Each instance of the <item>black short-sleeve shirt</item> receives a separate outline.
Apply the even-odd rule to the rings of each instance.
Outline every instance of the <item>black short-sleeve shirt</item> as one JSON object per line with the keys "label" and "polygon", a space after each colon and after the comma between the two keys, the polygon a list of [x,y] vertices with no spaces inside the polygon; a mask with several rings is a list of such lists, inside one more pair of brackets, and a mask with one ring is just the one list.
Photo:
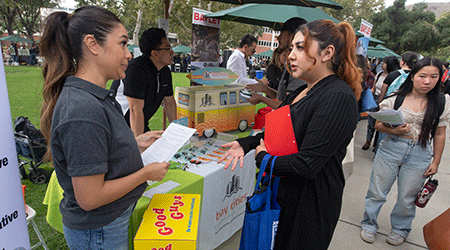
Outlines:
{"label": "black short-sleeve shirt", "polygon": [[[158,71],[156,67],[149,57],[142,55],[130,61],[129,65],[126,71],[126,76],[123,80],[124,84],[124,95],[134,98],[144,100],[144,106],[143,110],[144,116],[144,132],[149,131],[148,124],[151,117],[155,114],[162,102],[165,96],[173,96],[172,77],[169,67],[165,66]],[[130,124],[130,113],[129,109],[125,115],[128,124]]]}
{"label": "black short-sleeve shirt", "polygon": [[54,166],[59,183],[64,191],[63,199],[60,204],[60,211],[62,215],[63,224],[69,228],[81,230],[98,228],[107,225],[117,218],[133,203],[137,201],[145,190],[146,182],[140,185],[127,194],[115,201],[90,211],[83,210],[76,201],[71,178],[75,177],[105,174],[105,180],[117,179],[134,173],[143,167],[139,149],[133,134],[123,118],[120,106],[115,99],[113,92],[73,76],[69,76],[66,80],[55,107],[52,120],[51,149]]}
{"label": "black short-sleeve shirt", "polygon": [[[400,71],[399,70],[395,70],[397,71],[394,71],[388,74],[383,82],[383,83],[388,85],[389,87],[395,79],[401,75]],[[411,71],[409,70],[404,70],[405,73],[409,73]]]}

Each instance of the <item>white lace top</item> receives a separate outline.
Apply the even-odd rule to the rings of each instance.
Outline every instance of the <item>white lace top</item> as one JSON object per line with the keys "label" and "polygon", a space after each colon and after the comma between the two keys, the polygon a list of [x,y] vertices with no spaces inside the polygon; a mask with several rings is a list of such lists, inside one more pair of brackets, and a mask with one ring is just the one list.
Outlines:
{"label": "white lace top", "polygon": [[[422,124],[423,119],[425,114],[425,110],[418,112],[417,113],[407,108],[401,106],[399,109],[406,123],[407,123],[411,126],[411,130],[414,138],[418,138],[421,132]],[[450,115],[450,96],[445,93],[445,107],[439,121],[438,127],[442,127],[447,126],[449,121]],[[391,97],[393,98],[388,98],[383,100],[380,104],[380,111],[390,110],[394,108],[395,97]]]}

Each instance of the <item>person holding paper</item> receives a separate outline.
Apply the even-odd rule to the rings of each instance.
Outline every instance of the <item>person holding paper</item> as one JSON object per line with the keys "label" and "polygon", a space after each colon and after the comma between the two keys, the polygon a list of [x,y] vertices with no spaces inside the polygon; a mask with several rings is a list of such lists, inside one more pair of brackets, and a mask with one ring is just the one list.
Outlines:
{"label": "person holding paper", "polygon": [[[336,24],[328,20],[319,20],[302,25],[298,28],[290,47],[291,51],[288,57],[294,77],[304,80],[307,84],[290,93],[280,107],[289,106],[291,120],[298,152],[278,157],[275,162],[273,172],[277,176],[282,176],[278,190],[277,201],[281,207],[279,222],[275,239],[275,249],[327,249],[331,241],[340,213],[345,180],[341,163],[346,153],[346,149],[352,138],[358,119],[357,101],[361,93],[361,71],[356,67],[355,42],[355,35],[351,26],[344,22]],[[231,165],[232,171],[238,163],[243,168],[243,155],[256,147],[256,163],[259,167],[264,156],[271,153],[266,150],[264,138],[269,142],[272,135],[265,132],[255,136],[239,139],[223,146],[231,148],[219,161],[220,162],[229,157],[224,169]]]}
{"label": "person holding paper", "polygon": [[58,181],[64,191],[64,196],[60,204],[65,239],[70,249],[128,249],[128,222],[135,205],[146,188],[146,180],[161,180],[165,175],[170,164],[166,162],[143,165],[139,148],[144,149],[159,137],[159,132],[150,132],[135,138],[122,116],[120,106],[114,98],[114,92],[104,89],[109,79],[123,79],[131,55],[127,48],[128,36],[126,29],[118,18],[108,10],[95,6],[84,6],[75,10],[74,15],[63,12],[54,12],[46,18],[40,46],[41,54],[45,59],[43,71],[44,81],[43,94],[44,102],[41,114],[41,130],[47,139]]}
{"label": "person holding paper", "polygon": [[396,205],[391,213],[391,232],[385,241],[392,245],[401,245],[408,236],[411,230],[411,225],[415,215],[415,207],[414,202],[418,192],[422,188],[427,176],[437,173],[445,143],[446,128],[450,115],[449,96],[443,94],[440,87],[442,75],[442,62],[436,58],[425,57],[414,65],[408,77],[397,92],[380,103],[380,111],[392,110],[396,102],[403,99],[399,109],[406,123],[395,127],[389,126],[379,121],[374,125],[376,129],[388,135],[380,142],[378,150],[374,160],[369,186],[365,200],[365,209],[360,236],[365,241],[369,243],[374,242],[376,233],[379,227],[377,220],[378,215],[394,182],[398,181],[398,193]]}

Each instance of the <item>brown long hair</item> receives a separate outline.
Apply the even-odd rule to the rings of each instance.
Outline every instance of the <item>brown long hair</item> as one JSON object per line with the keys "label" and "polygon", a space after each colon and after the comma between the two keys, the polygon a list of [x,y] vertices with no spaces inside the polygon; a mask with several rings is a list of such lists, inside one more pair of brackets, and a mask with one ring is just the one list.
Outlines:
{"label": "brown long hair", "polygon": [[275,65],[277,68],[282,69],[281,65],[285,63],[280,61],[280,55],[286,51],[286,50],[279,47],[274,50],[270,63]]}
{"label": "brown long hair", "polygon": [[335,53],[332,59],[332,70],[351,87],[357,99],[359,99],[362,91],[361,85],[362,77],[361,69],[356,66],[356,38],[352,27],[348,23],[344,22],[337,24],[329,20],[319,20],[307,23],[299,27],[296,33],[300,31],[304,36],[304,50],[306,55],[312,59],[314,59],[308,52],[313,40],[317,41],[319,45],[319,49],[322,50],[332,44],[335,48]]}
{"label": "brown long hair", "polygon": [[82,44],[84,37],[88,34],[92,34],[100,45],[104,44],[106,37],[120,21],[114,14],[107,10],[96,6],[84,6],[75,10],[74,14],[69,14],[65,12],[55,12],[49,15],[46,19],[43,26],[43,33],[40,45],[41,54],[44,58],[43,77],[44,77],[43,96],[44,101],[41,111],[41,115],[40,128],[48,143],[48,147],[46,159],[51,161],[50,145],[52,117],[54,109],[64,84],[66,77],[76,74],[77,68],[77,64],[82,58],[83,53]]}

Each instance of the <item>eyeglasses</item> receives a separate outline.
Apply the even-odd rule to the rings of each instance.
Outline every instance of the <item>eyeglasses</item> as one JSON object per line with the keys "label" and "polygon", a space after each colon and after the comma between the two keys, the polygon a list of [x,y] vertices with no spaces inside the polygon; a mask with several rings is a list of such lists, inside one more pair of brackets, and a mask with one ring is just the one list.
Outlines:
{"label": "eyeglasses", "polygon": [[153,50],[155,50],[159,51],[164,50],[172,50],[172,49],[171,45],[170,47],[164,48],[157,48]]}

